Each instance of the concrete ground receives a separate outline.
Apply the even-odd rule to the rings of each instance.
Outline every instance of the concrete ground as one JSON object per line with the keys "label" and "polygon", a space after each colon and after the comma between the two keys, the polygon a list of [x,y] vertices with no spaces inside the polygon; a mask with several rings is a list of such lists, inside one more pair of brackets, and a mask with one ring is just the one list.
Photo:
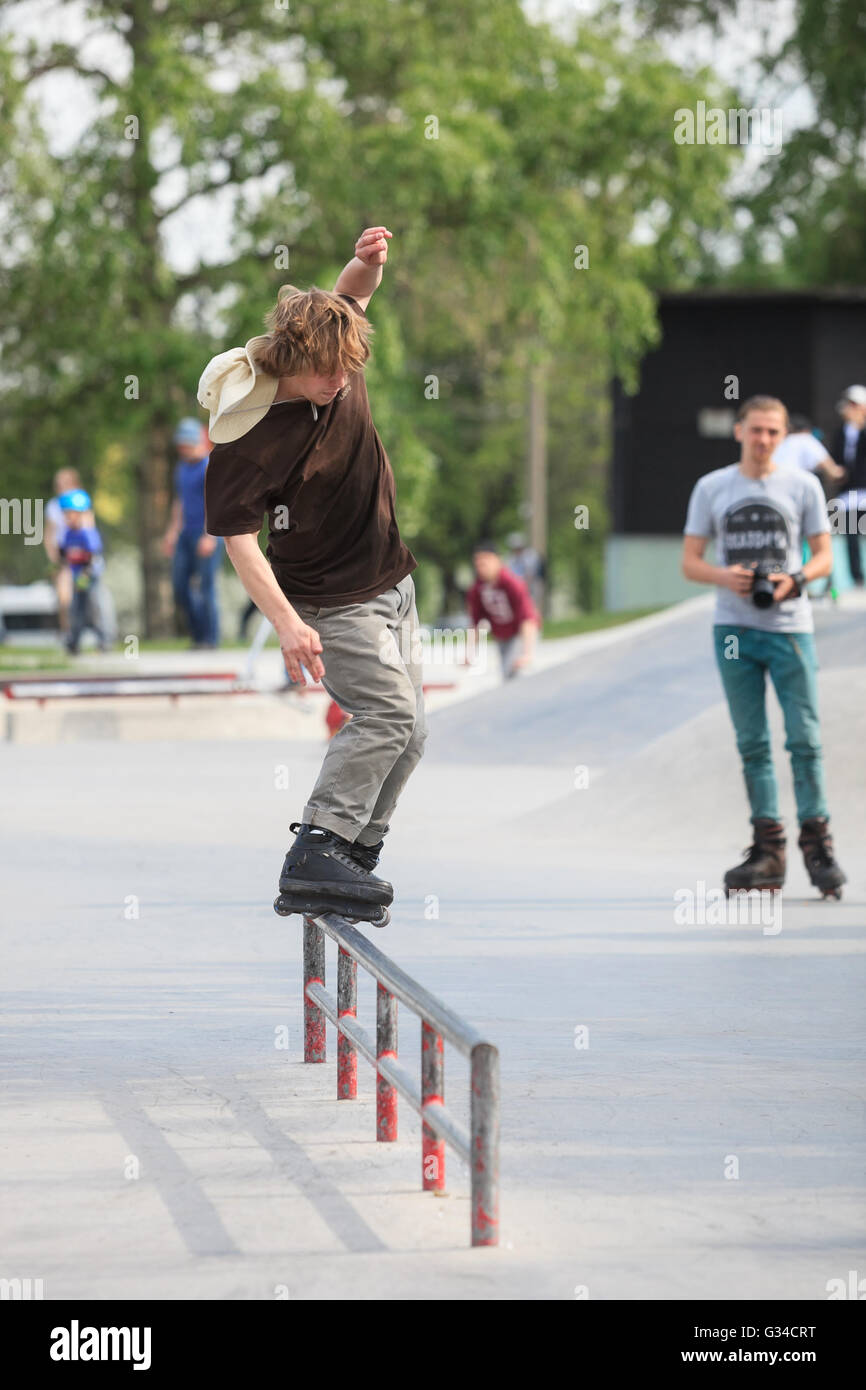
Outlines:
{"label": "concrete ground", "polygon": [[[748,840],[747,812],[731,733],[711,655],[708,608],[702,600],[666,621],[637,626],[605,644],[583,638],[533,676],[489,689],[433,714],[427,757],[407,789],[382,864],[397,890],[393,925],[370,936],[408,971],[500,1045],[502,1068],[502,1246],[471,1251],[466,1169],[449,1154],[447,1198],[420,1193],[420,1126],[403,1104],[398,1144],[375,1144],[372,1071],[359,1062],[361,1100],[336,1102],[333,1029],[325,1067],[301,1063],[300,919],[277,919],[270,906],[283,850],[323,750],[312,740],[97,741],[4,747],[4,1083],[0,1151],[3,1185],[0,1278],[43,1278],[46,1298],[825,1299],[827,1281],[866,1267],[862,1165],[866,618],[856,606],[817,611],[824,732],[838,855],[850,878],[842,903],[820,903],[793,848],[781,919],[711,925],[681,908],[714,887]],[[447,1050],[446,1101],[466,1122],[467,1064]],[[419,1055],[417,1021],[401,1009],[401,1059],[413,1071]],[[775,728],[786,820],[794,815],[778,719]],[[361,1023],[373,1024],[373,987],[361,980]]]}

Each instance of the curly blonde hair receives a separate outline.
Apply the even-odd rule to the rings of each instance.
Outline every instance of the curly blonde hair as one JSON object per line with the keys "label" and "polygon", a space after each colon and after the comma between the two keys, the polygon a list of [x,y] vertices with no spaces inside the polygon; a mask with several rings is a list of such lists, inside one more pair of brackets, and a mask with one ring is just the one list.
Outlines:
{"label": "curly blonde hair", "polygon": [[286,284],[280,290],[277,304],[266,317],[266,324],[270,331],[270,342],[256,351],[256,362],[263,375],[282,377],[306,374],[331,375],[341,369],[351,376],[362,370],[370,355],[369,338],[374,331],[371,324],[360,317],[339,295],[314,286],[305,292]]}

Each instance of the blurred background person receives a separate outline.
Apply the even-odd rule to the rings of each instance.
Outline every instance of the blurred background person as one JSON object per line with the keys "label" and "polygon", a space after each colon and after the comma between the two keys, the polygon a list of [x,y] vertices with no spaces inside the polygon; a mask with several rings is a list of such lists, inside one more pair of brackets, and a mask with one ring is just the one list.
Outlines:
{"label": "blurred background person", "polygon": [[[827,499],[834,497],[847,476],[846,469],[835,462],[822,442],[816,435],[811,421],[804,414],[791,414],[787,435],[776,448],[773,456],[777,466],[798,468],[813,473],[820,483]],[[809,586],[810,597],[830,596],[835,600],[838,594],[832,570],[823,585],[816,582]],[[810,553],[807,544],[804,540],[802,562],[807,563]]]}
{"label": "blurred background person", "polygon": [[69,630],[65,640],[69,654],[77,654],[83,633],[89,628],[95,634],[100,650],[107,651],[110,645],[110,636],[103,619],[104,607],[101,602],[101,578],[104,568],[102,539],[93,519],[92,503],[89,494],[79,488],[62,494],[58,500],[63,520],[63,529],[57,534],[56,543],[62,567],[68,574],[68,585],[71,595],[69,611]]}
{"label": "blurred background person", "polygon": [[846,513],[846,537],[849,565],[854,584],[862,588],[864,579],[859,530],[861,521],[866,515],[866,386],[854,385],[846,389],[836,407],[842,419],[833,441],[832,452],[834,457],[846,470],[845,484],[839,494],[839,505]]}
{"label": "blurred background person", "polygon": [[250,598],[243,611],[239,620],[239,638],[242,643],[246,642],[248,632],[249,624],[255,615],[260,612],[257,606],[253,600]]}
{"label": "blurred background person", "polygon": [[55,474],[53,482],[54,494],[47,502],[44,511],[44,527],[43,544],[50,563],[54,571],[53,580],[57,598],[58,628],[63,638],[69,632],[69,616],[72,599],[72,579],[70,567],[63,563],[59,550],[58,542],[67,525],[60,499],[64,495],[81,488],[81,478],[76,468],[60,468]]}
{"label": "blurred background person", "polygon": [[791,414],[789,432],[774,451],[774,458],[778,466],[793,466],[815,473],[824,488],[825,495],[832,496],[846,477],[846,470],[835,461],[822,442],[814,435],[812,423],[804,414]]}
{"label": "blurred background person", "polygon": [[545,571],[544,561],[537,551],[529,545],[522,532],[512,532],[507,539],[508,551],[508,567],[511,573],[524,581],[535,605],[540,611],[543,607]]}
{"label": "blurred background person", "polygon": [[525,581],[514,574],[505,565],[494,542],[484,541],[474,548],[473,561],[477,578],[467,592],[466,600],[470,618],[470,628],[477,635],[478,624],[484,619],[488,622],[498,647],[504,679],[509,679],[530,666],[534,656],[537,633],[541,620]]}
{"label": "blurred background person", "polygon": [[163,541],[163,552],[173,560],[173,586],[176,603],[185,615],[193,648],[217,648],[219,641],[219,613],[217,591],[217,578],[224,554],[224,540],[207,534],[205,528],[204,481],[209,454],[207,440],[201,422],[188,416],[180,421],[173,437],[178,459],[174,475],[175,494],[169,527]]}

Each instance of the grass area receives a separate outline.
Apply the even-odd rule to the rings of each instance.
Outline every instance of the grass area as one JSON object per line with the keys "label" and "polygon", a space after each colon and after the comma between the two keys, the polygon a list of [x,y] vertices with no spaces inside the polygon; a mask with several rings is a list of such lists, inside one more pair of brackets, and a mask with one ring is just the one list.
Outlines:
{"label": "grass area", "polygon": [[64,651],[58,648],[37,648],[15,647],[0,645],[0,674],[7,676],[43,671],[61,671],[72,669],[72,663]]}
{"label": "grass area", "polygon": [[[32,647],[0,644],[0,675],[21,674],[45,671],[69,672],[88,669],[89,662],[85,659],[99,655],[95,648],[89,647],[82,651],[80,658],[71,658],[60,646],[42,646]],[[139,642],[140,653],[181,652],[191,649],[187,638],[168,638],[164,639],[144,639]],[[124,667],[128,666],[121,641],[102,660],[101,664],[112,662]],[[243,653],[249,648],[235,642],[226,642],[220,648],[221,652],[236,651]]]}
{"label": "grass area", "polygon": [[629,622],[663,610],[668,605],[657,605],[650,607],[612,612],[602,611],[583,614],[574,618],[552,621],[545,621],[543,628],[543,638],[554,639],[595,631]]}
{"label": "grass area", "polygon": [[[139,640],[139,651],[146,652],[172,651],[174,652],[190,650],[190,642],[188,637],[149,639],[144,638]],[[249,643],[243,644],[236,640],[223,640],[219,650],[245,650]],[[251,623],[249,635],[250,642],[256,628]],[[122,643],[119,643],[117,649],[122,652]]]}

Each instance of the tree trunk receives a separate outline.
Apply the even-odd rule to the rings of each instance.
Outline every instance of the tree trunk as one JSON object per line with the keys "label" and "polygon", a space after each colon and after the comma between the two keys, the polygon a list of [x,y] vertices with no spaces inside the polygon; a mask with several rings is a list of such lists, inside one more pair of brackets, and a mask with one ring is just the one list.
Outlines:
{"label": "tree trunk", "polygon": [[[529,436],[528,459],[528,495],[530,530],[529,543],[542,558],[546,561],[548,543],[547,522],[547,402],[543,364],[537,361],[532,361],[529,368]],[[541,596],[540,608],[543,616],[547,615],[548,582],[540,584]]]}
{"label": "tree trunk", "polygon": [[161,540],[168,522],[172,498],[171,431],[168,424],[155,423],[151,429],[145,454],[139,462],[137,470],[138,530],[143,587],[143,630],[146,637],[169,637],[175,634],[170,563],[161,552]]}
{"label": "tree trunk", "polygon": [[[154,202],[154,190],[159,178],[152,161],[151,139],[161,113],[151,91],[152,71],[159,65],[152,52],[158,20],[148,0],[131,0],[128,39],[132,60],[129,89],[129,116],[139,121],[128,160],[128,224],[133,250],[128,302],[133,342],[165,344],[171,320],[171,304],[161,292],[159,222]],[[138,386],[143,396],[163,404],[152,417],[146,450],[137,467],[138,523],[143,586],[143,624],[145,637],[161,637],[174,635],[174,618],[169,564],[161,552],[160,543],[168,522],[172,497],[172,455],[170,409],[177,389],[166,377],[159,355],[150,348],[144,360],[129,369],[142,375]]]}

